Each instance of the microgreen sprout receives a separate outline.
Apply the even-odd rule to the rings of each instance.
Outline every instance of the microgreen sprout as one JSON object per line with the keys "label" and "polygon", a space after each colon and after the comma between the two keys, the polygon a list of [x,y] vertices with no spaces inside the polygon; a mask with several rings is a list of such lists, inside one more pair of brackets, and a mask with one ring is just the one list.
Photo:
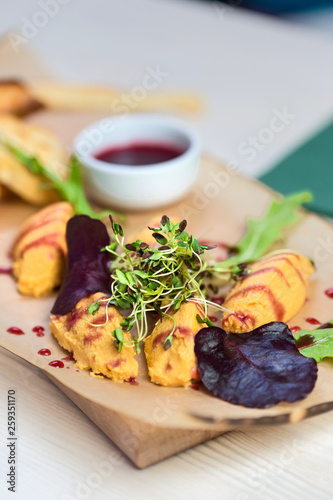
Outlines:
{"label": "microgreen sprout", "polygon": [[88,314],[90,314],[95,315],[97,311],[98,311],[100,306],[100,302],[98,301],[97,301],[93,303],[88,307]]}
{"label": "microgreen sprout", "polygon": [[[193,301],[203,304],[204,314],[207,319],[208,303],[202,290],[207,262],[200,257],[205,251],[214,248],[207,245],[202,245],[191,235],[185,231],[187,224],[185,220],[175,224],[165,215],[161,219],[159,227],[150,228],[157,245],[149,245],[139,239],[128,244],[124,244],[124,232],[121,226],[110,217],[111,224],[114,235],[114,242],[105,249],[111,254],[113,259],[110,265],[113,282],[111,288],[111,297],[108,304],[127,310],[131,310],[120,326],[129,332],[135,325],[138,333],[136,338],[130,341],[125,339],[117,334],[117,329],[113,333],[118,350],[124,345],[134,345],[139,353],[139,343],[148,335],[148,313],[158,313],[160,320],[167,316],[174,321],[173,329],[164,342],[164,348],[168,349],[172,344],[176,323],[171,313],[178,310],[182,303]],[[225,309],[221,306],[217,306],[221,310]]]}

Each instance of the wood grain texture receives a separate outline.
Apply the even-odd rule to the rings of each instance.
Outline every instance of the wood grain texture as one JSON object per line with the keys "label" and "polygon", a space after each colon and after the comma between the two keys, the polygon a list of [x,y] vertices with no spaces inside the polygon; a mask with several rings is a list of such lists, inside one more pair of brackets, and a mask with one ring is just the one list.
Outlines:
{"label": "wood grain texture", "polygon": [[[229,500],[279,500],[283,498],[311,500],[315,499],[328,500],[332,498],[333,480],[331,472],[333,451],[332,413],[325,414],[294,425],[255,428],[228,433],[170,458],[145,470],[139,470],[120,451],[66,396],[37,369],[1,350],[0,355],[1,370],[0,387],[0,428],[5,429],[5,403],[7,390],[13,387],[17,389],[18,410],[18,491],[14,497],[19,500],[45,500],[46,496],[53,500],[79,500],[83,498],[102,500],[135,498],[141,500],[158,498],[162,500],[190,498],[196,500],[207,498]],[[0,436],[1,475],[4,470],[4,440],[2,431]],[[8,499],[3,482],[0,486],[0,498]]]}

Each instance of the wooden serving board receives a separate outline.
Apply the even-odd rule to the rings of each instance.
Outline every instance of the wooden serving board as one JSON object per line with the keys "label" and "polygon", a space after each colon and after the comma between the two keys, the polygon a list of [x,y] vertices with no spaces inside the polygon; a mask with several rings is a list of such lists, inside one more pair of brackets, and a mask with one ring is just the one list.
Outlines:
{"label": "wooden serving board", "polygon": [[[318,381],[312,394],[302,402],[293,404],[281,404],[266,410],[250,409],[232,405],[212,396],[201,386],[200,390],[160,387],[150,383],[143,354],[139,356],[139,386],[113,382],[108,379],[91,377],[87,371],[77,371],[73,361],[65,362],[66,369],[57,369],[48,365],[51,359],[59,359],[69,355],[57,344],[48,327],[49,313],[56,295],[39,299],[24,297],[17,293],[15,282],[10,275],[0,275],[0,306],[3,313],[0,317],[0,345],[43,370],[51,380],[101,428],[138,467],[143,468],[210,438],[239,427],[290,422],[296,422],[304,418],[333,408],[333,364],[329,361],[320,364]],[[125,232],[129,234],[145,226],[153,215],[175,215],[188,220],[190,232],[202,238],[235,244],[242,235],[247,217],[261,217],[275,194],[260,183],[243,178],[236,172],[229,170],[214,160],[203,158],[197,183],[188,197],[177,204],[152,212],[128,213]],[[312,279],[307,302],[290,324],[306,327],[305,317],[313,316],[324,322],[333,318],[333,301],[324,294],[325,289],[333,286],[333,256],[324,244],[333,237],[333,227],[326,221],[315,214],[304,212],[301,221],[288,231],[287,239],[283,246],[304,253],[316,262],[316,271]],[[21,223],[36,209],[16,199],[0,204],[0,233],[1,237],[0,266],[9,264],[7,253]],[[61,136],[68,149],[74,136],[85,125],[100,117],[95,114],[75,114],[42,112],[29,119],[42,124],[46,124]],[[16,336],[5,332],[10,325],[20,327],[26,335]],[[46,327],[46,335],[38,338],[32,329],[37,324]],[[47,358],[37,355],[38,349],[48,347],[53,354]]]}

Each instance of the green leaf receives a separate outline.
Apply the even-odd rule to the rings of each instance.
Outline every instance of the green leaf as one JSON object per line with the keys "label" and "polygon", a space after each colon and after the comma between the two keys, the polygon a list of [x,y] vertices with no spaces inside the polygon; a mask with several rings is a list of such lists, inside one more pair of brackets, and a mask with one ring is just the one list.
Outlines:
{"label": "green leaf", "polygon": [[139,345],[139,341],[135,336],[134,339],[133,339],[137,354],[140,354],[141,352],[141,350]]}
{"label": "green leaf", "polygon": [[[183,231],[183,232],[176,234],[175,237],[177,240],[184,240],[188,241],[189,240],[189,236],[187,232]],[[193,236],[192,239],[193,241]]]}
{"label": "green leaf", "polygon": [[306,357],[313,358],[318,362],[322,361],[325,357],[333,357],[333,324],[331,328],[311,330],[301,330],[294,335],[295,340],[301,354]]}
{"label": "green leaf", "polygon": [[127,331],[130,331],[133,327],[135,323],[134,319],[133,321],[129,322],[128,326],[127,327]]}
{"label": "green leaf", "polygon": [[133,277],[131,272],[127,272],[126,273],[125,272],[126,278],[128,282],[131,286],[135,285],[135,281]]}
{"label": "green leaf", "polygon": [[203,318],[198,314],[196,316],[197,321],[201,324],[205,323],[206,325],[216,327],[216,324],[214,323],[206,316]]}
{"label": "green leaf", "polygon": [[148,275],[144,271],[140,270],[135,270],[134,269],[133,274],[143,279],[146,279]]}
{"label": "green leaf", "polygon": [[170,335],[164,340],[163,344],[164,350],[168,350],[173,344],[173,337],[174,336]]}
{"label": "green leaf", "polygon": [[210,320],[208,319],[210,318],[206,317],[204,319],[204,323],[205,323],[209,326],[217,327],[216,326],[216,324]]}
{"label": "green leaf", "polygon": [[[70,203],[73,207],[75,214],[86,214],[93,218],[101,219],[107,216],[111,211],[105,211],[95,212],[88,201],[84,191],[80,165],[79,160],[74,156],[71,157],[69,166],[70,176],[68,180],[64,180],[56,175],[56,174],[42,165],[37,158],[28,156],[11,144],[6,142],[5,145],[17,160],[25,166],[32,174],[42,176],[50,182],[42,187],[53,188],[59,193],[61,199]],[[117,213],[118,217],[123,219],[125,217],[121,214]]]}
{"label": "green leaf", "polygon": [[160,259],[162,255],[162,252],[156,251],[156,253],[155,251],[151,257],[149,257],[149,260],[156,261]]}
{"label": "green leaf", "polygon": [[178,241],[177,244],[179,247],[187,248],[188,246],[188,244],[182,241]]}
{"label": "green leaf", "polygon": [[198,241],[194,238],[193,237],[192,245],[192,249],[198,254],[200,254],[202,252],[201,247]]}
{"label": "green leaf", "polygon": [[158,290],[156,289],[160,288],[160,284],[155,282],[150,282],[147,288],[149,290]]}
{"label": "green leaf", "polygon": [[100,304],[100,302],[98,301],[93,303],[88,307],[88,314],[96,315],[94,314],[99,310]]}
{"label": "green leaf", "polygon": [[162,231],[165,233],[173,232],[172,231],[174,225],[166,215],[163,215],[160,222]]}
{"label": "green leaf", "polygon": [[122,227],[118,222],[113,220],[111,216],[109,216],[112,224],[112,228],[115,235],[121,234],[119,235],[124,236],[124,232]]}
{"label": "green leaf", "polygon": [[120,308],[125,309],[129,309],[131,306],[130,302],[127,300],[122,298],[118,298],[117,300],[117,304]]}
{"label": "green leaf", "polygon": [[303,192],[285,197],[280,200],[274,200],[271,204],[268,211],[265,216],[260,219],[248,219],[247,230],[245,235],[237,246],[238,254],[217,265],[215,269],[228,267],[242,263],[254,262],[264,255],[272,245],[276,241],[283,236],[282,230],[297,221],[299,217],[298,208],[304,203],[311,201],[312,197],[311,193],[307,192]]}
{"label": "green leaf", "polygon": [[116,270],[116,274],[118,279],[120,283],[127,285],[129,284],[129,283],[125,274],[121,270],[117,269]]}
{"label": "green leaf", "polygon": [[161,245],[164,245],[169,242],[168,241],[166,237],[165,237],[161,234],[157,232],[154,232],[152,235],[157,242]]}
{"label": "green leaf", "polygon": [[114,252],[116,251],[118,246],[118,242],[116,241],[112,242],[108,247],[108,249]]}
{"label": "green leaf", "polygon": [[183,287],[183,284],[181,280],[176,276],[175,275],[172,279],[172,285],[176,288]]}
{"label": "green leaf", "polygon": [[127,290],[127,286],[129,285],[126,284],[120,283],[117,285],[117,289],[121,294],[123,293]]}
{"label": "green leaf", "polygon": [[179,310],[179,309],[181,305],[182,301],[181,299],[177,299],[174,303],[173,307],[175,311]]}
{"label": "green leaf", "polygon": [[124,341],[123,330],[119,327],[113,332],[113,335],[119,342],[123,342]]}
{"label": "green leaf", "polygon": [[111,299],[108,304],[111,305],[117,306],[117,300],[115,299]]}

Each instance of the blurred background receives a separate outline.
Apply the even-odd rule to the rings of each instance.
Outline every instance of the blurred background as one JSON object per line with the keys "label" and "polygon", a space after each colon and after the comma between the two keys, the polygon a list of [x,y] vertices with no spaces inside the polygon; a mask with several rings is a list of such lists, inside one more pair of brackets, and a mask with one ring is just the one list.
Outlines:
{"label": "blurred background", "polygon": [[[333,115],[333,65],[333,2],[329,0],[228,0],[224,2],[213,0],[83,0],[15,0],[9,9],[2,0],[0,22],[0,76],[6,78],[15,76],[26,81],[45,79],[72,84],[109,86],[130,95],[136,87],[141,85],[147,72],[160,69],[161,74],[155,94],[173,93],[197,97],[201,103],[201,111],[185,114],[174,108],[162,110],[171,114],[181,114],[198,129],[203,139],[205,150],[222,161],[235,165],[245,175],[260,177],[271,171],[287,157],[331,124]],[[332,138],[330,128],[326,137],[320,141],[321,158],[318,162],[318,140],[310,151],[306,150],[293,164],[294,180],[289,182],[290,163],[284,166],[284,175],[272,180],[264,177],[264,181],[281,191],[312,187],[316,189],[318,200],[327,200],[320,206],[311,206],[319,211],[333,215],[328,182],[322,182],[324,174],[332,182]],[[269,124],[279,116],[280,130],[272,131]],[[304,159],[311,159],[307,166],[303,166]]]}
{"label": "blurred background", "polygon": [[307,10],[310,11],[314,11],[323,8],[332,6],[332,0],[321,0],[317,1],[313,0],[290,0],[292,1],[284,0],[226,0],[224,3],[235,6],[240,6],[272,14],[282,14],[288,12],[294,12]]}

